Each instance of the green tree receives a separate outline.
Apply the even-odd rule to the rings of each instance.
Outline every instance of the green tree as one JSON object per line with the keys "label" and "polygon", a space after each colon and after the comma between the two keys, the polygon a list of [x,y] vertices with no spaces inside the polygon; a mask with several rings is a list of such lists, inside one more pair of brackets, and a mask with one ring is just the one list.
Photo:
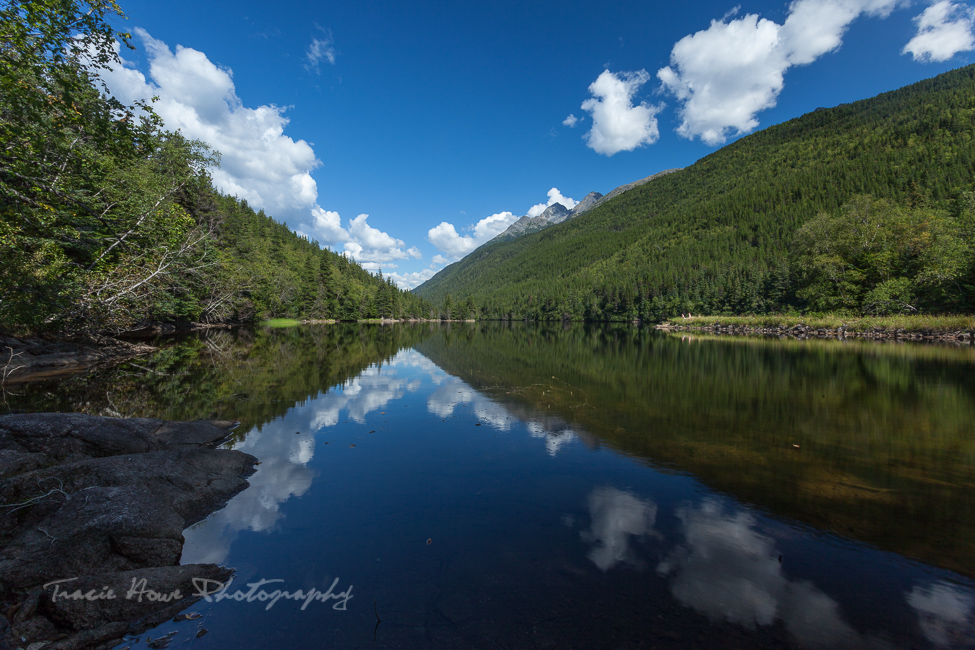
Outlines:
{"label": "green tree", "polygon": [[168,291],[181,273],[191,274],[201,267],[188,262],[191,253],[206,267],[216,263],[199,249],[208,236],[174,199],[183,187],[206,174],[205,169],[216,160],[203,145],[162,130],[161,123],[148,107],[126,107],[104,96],[94,87],[92,74],[117,60],[116,39],[127,42],[128,35],[112,29],[105,15],[119,12],[115,2],[49,0],[37,2],[8,2],[0,12],[0,140],[5,144],[0,154],[0,253],[10,266],[0,281],[0,321],[36,329],[72,326],[120,326],[146,315],[160,293]]}
{"label": "green tree", "polygon": [[795,240],[798,286],[797,295],[807,301],[813,310],[843,309],[874,314],[917,311],[922,308],[936,309],[958,307],[964,299],[964,290],[961,284],[972,253],[971,243],[965,240],[960,224],[947,214],[925,207],[905,208],[883,199],[859,195],[834,215],[822,212],[798,230]]}

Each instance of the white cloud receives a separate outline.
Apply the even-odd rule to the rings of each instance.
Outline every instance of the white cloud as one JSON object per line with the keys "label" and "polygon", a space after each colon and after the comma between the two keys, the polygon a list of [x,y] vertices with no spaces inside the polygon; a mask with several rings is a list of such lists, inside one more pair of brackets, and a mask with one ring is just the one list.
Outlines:
{"label": "white cloud", "polygon": [[574,128],[579,122],[581,119],[571,114],[563,120],[562,124],[570,128]]}
{"label": "white cloud", "polygon": [[136,33],[145,46],[149,61],[149,78],[131,67],[115,65],[101,74],[114,95],[126,104],[159,96],[154,108],[169,130],[180,130],[187,138],[202,140],[222,155],[221,167],[211,170],[215,186],[225,193],[239,197],[279,218],[292,219],[316,207],[317,187],[311,173],[319,164],[310,145],[303,140],[295,140],[283,134],[288,121],[281,106],[265,105],[254,108],[245,107],[236,93],[231,70],[215,65],[204,53],[177,45],[174,53],[164,42],[152,38],[145,30],[135,29]]}
{"label": "white cloud", "polygon": [[729,137],[749,132],[758,126],[757,113],[774,106],[784,85],[783,75],[791,66],[808,64],[841,46],[843,36],[850,23],[862,14],[885,16],[904,0],[796,0],[789,7],[790,14],[782,25],[752,14],[731,20],[712,21],[709,28],[684,37],[672,49],[670,66],[660,69],[657,74],[665,89],[683,103],[679,111],[682,122],[677,130],[681,136],[691,139],[699,137],[709,145],[719,145]]}
{"label": "white cloud", "polygon": [[453,258],[458,259],[473,250],[477,246],[473,237],[467,236],[462,236],[458,234],[454,225],[447,222],[442,222],[428,231],[428,241],[440,250]]}
{"label": "white cloud", "polygon": [[399,259],[423,257],[415,246],[403,251],[404,242],[368,225],[367,220],[369,215],[361,214],[350,221],[348,231],[351,241],[347,241],[344,245],[344,253],[361,264],[365,269],[374,271],[379,269],[381,265]]}
{"label": "white cloud", "polygon": [[461,258],[492,238],[503,232],[519,218],[512,213],[508,211],[494,214],[479,221],[473,228],[474,235],[460,235],[453,224],[447,222],[443,222],[428,231],[428,241],[435,246],[443,253],[456,260]]}
{"label": "white cloud", "polygon": [[337,212],[331,211],[327,211],[317,206],[311,210],[313,231],[317,233],[322,240],[328,242],[343,242],[348,241],[350,237],[348,232],[341,227],[341,217]]}
{"label": "white cloud", "polygon": [[964,4],[943,0],[933,4],[914,19],[917,26],[917,33],[904,48],[902,54],[911,53],[915,61],[946,61],[959,52],[975,50],[975,9]]}
{"label": "white cloud", "polygon": [[[125,104],[158,96],[154,109],[163,120],[167,129],[181,131],[187,138],[201,140],[221,154],[221,167],[210,170],[215,187],[224,193],[244,199],[253,207],[296,226],[301,234],[327,245],[343,244],[347,255],[371,269],[398,259],[423,258],[416,246],[407,249],[404,242],[366,224],[367,215],[361,215],[350,221],[348,229],[343,228],[340,215],[319,206],[317,185],[310,173],[320,164],[311,146],[303,140],[295,140],[283,133],[288,121],[282,108],[272,105],[247,108],[236,94],[232,71],[214,64],[200,51],[179,46],[173,51],[163,42],[153,38],[145,30],[135,29],[145,47],[149,63],[148,77],[124,61],[101,74],[112,93]],[[330,60],[328,51],[319,45],[318,60]]]}
{"label": "white cloud", "polygon": [[566,208],[570,210],[579,203],[572,198],[564,197],[558,189],[553,187],[547,192],[548,199],[547,203],[541,203],[533,206],[527,211],[527,216],[531,217],[535,217],[543,213],[549,207],[556,203],[560,203]]}
{"label": "white cloud", "polygon": [[388,274],[396,285],[402,289],[409,290],[415,288],[435,275],[436,271],[431,269],[425,269],[417,272],[403,273],[403,274],[394,272]]}
{"label": "white cloud", "polygon": [[645,70],[615,74],[605,69],[589,87],[589,92],[594,96],[582,103],[582,109],[592,114],[593,125],[585,137],[589,147],[599,153],[610,156],[621,151],[630,151],[640,146],[655,143],[660,136],[656,116],[663,106],[651,106],[644,103],[634,106],[633,97],[637,90],[651,78]]}
{"label": "white cloud", "polygon": [[403,246],[404,242],[368,225],[367,221],[369,214],[360,214],[350,222],[349,233],[355,240],[364,246],[371,249],[389,249]]}
{"label": "white cloud", "polygon": [[474,227],[475,239],[479,242],[483,243],[502,233],[513,223],[519,218],[511,212],[505,211],[490,216],[480,220]]}
{"label": "white cloud", "polygon": [[[428,241],[440,250],[444,255],[438,255],[433,258],[434,263],[443,264],[458,260],[485,243],[502,233],[520,218],[510,211],[503,211],[483,218],[472,227],[473,235],[460,235],[453,224],[444,221],[428,231]],[[570,210],[579,203],[571,198],[563,196],[559,190],[553,187],[547,192],[548,202],[531,206],[526,215],[530,217],[538,216],[548,207],[558,202]]]}
{"label": "white cloud", "polygon": [[313,38],[307,49],[305,54],[306,62],[305,69],[316,74],[320,74],[320,64],[324,61],[330,64],[335,64],[336,56],[333,39],[331,33],[324,30],[325,34],[323,39]]}

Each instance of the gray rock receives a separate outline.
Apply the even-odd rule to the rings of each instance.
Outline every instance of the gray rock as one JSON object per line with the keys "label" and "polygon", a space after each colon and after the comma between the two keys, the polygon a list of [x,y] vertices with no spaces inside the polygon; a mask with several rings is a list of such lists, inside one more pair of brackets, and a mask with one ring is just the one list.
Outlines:
{"label": "gray rock", "polygon": [[119,487],[93,487],[70,494],[61,506],[38,524],[25,529],[4,548],[4,559],[0,561],[0,584],[4,592],[13,589],[26,589],[55,579],[70,578],[107,570],[126,570],[145,567],[176,564],[179,560],[182,546],[183,518],[151,492],[139,484]]}
{"label": "gray rock", "polygon": [[13,414],[0,417],[0,449],[46,454],[49,462],[61,462],[86,458],[146,452],[177,446],[214,444],[227,437],[227,430],[207,421],[175,422],[141,418],[128,419],[99,417],[81,414]]}
{"label": "gray rock", "polygon": [[[34,414],[0,416],[0,586],[7,617],[0,618],[0,648],[45,643],[44,648],[76,649],[98,647],[160,623],[193,602],[191,577],[226,581],[233,571],[211,565],[179,566],[184,529],[224,505],[228,499],[246,487],[258,459],[238,451],[209,448],[225,438],[232,422],[169,422],[147,419],[115,419],[73,414]],[[128,592],[133,578],[157,594],[181,594],[167,599],[59,599],[53,595],[51,582],[64,579],[82,594],[94,588]]]}
{"label": "gray rock", "polygon": [[[156,624],[171,617],[200,598],[194,579],[225,583],[234,575],[232,570],[212,564],[194,564],[151,568],[120,572],[94,574],[49,586],[44,591],[38,611],[62,628],[77,630],[96,628],[114,622],[132,622],[130,633],[138,633],[138,627],[147,622]],[[83,599],[79,595],[106,596],[110,593],[115,598]],[[164,613],[158,612],[160,603],[167,606]],[[199,584],[214,585],[210,582]]]}
{"label": "gray rock", "polygon": [[64,497],[89,488],[140,485],[146,488],[156,501],[172,509],[184,519],[187,526],[200,520],[247,486],[245,477],[252,473],[256,458],[242,452],[193,447],[90,459],[66,463],[17,475],[0,483],[0,502],[7,504],[31,504],[30,508],[12,513],[18,516],[0,518],[0,543],[6,542],[13,528],[33,527],[53,512]]}

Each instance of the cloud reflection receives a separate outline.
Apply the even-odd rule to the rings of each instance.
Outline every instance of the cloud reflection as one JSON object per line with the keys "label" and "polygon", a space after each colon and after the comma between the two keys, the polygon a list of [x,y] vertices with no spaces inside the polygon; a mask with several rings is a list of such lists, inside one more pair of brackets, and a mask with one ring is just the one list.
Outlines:
{"label": "cloud reflection", "polygon": [[259,431],[255,429],[248,433],[246,439],[234,448],[254,455],[262,461],[256,472],[248,479],[250,486],[232,499],[225,508],[184,532],[185,541],[181,563],[224,563],[233,541],[241,530],[260,532],[272,529],[281,516],[280,504],[294,496],[301,496],[311,487],[314,473],[307,466],[314,456],[315,439],[306,433],[295,435],[296,428],[290,418],[283,418],[266,425]]}
{"label": "cloud reflection", "polygon": [[428,411],[442,419],[454,415],[458,406],[470,407],[479,421],[499,431],[510,431],[513,422],[524,421],[527,431],[532,438],[544,439],[547,452],[554,457],[564,446],[577,438],[578,434],[570,425],[560,418],[542,415],[537,417],[524,413],[515,411],[479,392],[457,377],[447,376],[439,388],[430,395],[427,402]]}
{"label": "cloud reflection", "polygon": [[658,508],[652,501],[640,499],[630,493],[609,487],[600,487],[593,490],[588,499],[588,505],[591,521],[590,530],[581,532],[582,540],[593,545],[588,556],[599,569],[605,572],[618,564],[628,564],[638,568],[644,568],[644,564],[631,547],[631,542],[652,534]]}
{"label": "cloud reflection", "polygon": [[752,629],[758,626],[768,626],[781,619],[790,633],[803,645],[814,647],[862,646],[863,641],[843,619],[837,603],[810,583],[791,581],[784,575],[773,540],[755,530],[756,519],[747,512],[725,513],[715,500],[706,499],[699,506],[678,508],[677,515],[681,521],[684,538],[657,567],[658,574],[671,577],[671,592],[679,602],[705,615],[713,621],[726,621]]}
{"label": "cloud reflection", "polygon": [[291,497],[303,495],[312,485],[313,473],[307,466],[315,454],[315,432],[337,425],[344,417],[361,424],[369,413],[385,408],[388,403],[419,387],[416,383],[399,376],[398,371],[406,368],[431,369],[429,361],[414,351],[406,351],[396,355],[382,370],[377,366],[370,366],[358,376],[333,389],[294,407],[284,416],[251,431],[235,448],[256,456],[262,463],[249,479],[250,487],[233,498],[224,509],[186,531],[182,563],[223,563],[237,534],[243,530],[259,532],[272,530],[281,517],[280,506]]}
{"label": "cloud reflection", "polygon": [[546,426],[545,422],[535,420],[531,420],[525,424],[532,438],[541,438],[545,439],[546,448],[550,456],[554,456],[560,451],[563,446],[576,439],[576,435],[575,431],[565,424],[560,422],[553,425]]}
{"label": "cloud reflection", "polygon": [[907,602],[917,613],[920,627],[926,638],[938,648],[968,648],[975,647],[975,596],[950,583],[941,581],[927,587],[916,586],[906,596]]}

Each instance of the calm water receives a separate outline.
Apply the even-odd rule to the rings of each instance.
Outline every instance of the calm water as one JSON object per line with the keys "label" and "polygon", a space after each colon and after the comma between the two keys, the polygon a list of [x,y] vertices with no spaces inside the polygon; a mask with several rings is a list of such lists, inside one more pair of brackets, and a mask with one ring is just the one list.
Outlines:
{"label": "calm water", "polygon": [[150,359],[53,383],[19,386],[4,395],[9,408],[190,419],[204,417],[241,420],[234,445],[262,460],[250,486],[221,511],[186,531],[183,562],[219,562],[238,569],[230,593],[267,579],[253,593],[318,589],[340,597],[326,602],[200,602],[201,620],[165,624],[151,636],[178,630],[172,647],[581,648],[690,647],[971,648],[975,639],[975,350],[949,347],[674,337],[635,327],[534,326],[490,324],[451,326],[329,326],[214,334],[183,341]]}

